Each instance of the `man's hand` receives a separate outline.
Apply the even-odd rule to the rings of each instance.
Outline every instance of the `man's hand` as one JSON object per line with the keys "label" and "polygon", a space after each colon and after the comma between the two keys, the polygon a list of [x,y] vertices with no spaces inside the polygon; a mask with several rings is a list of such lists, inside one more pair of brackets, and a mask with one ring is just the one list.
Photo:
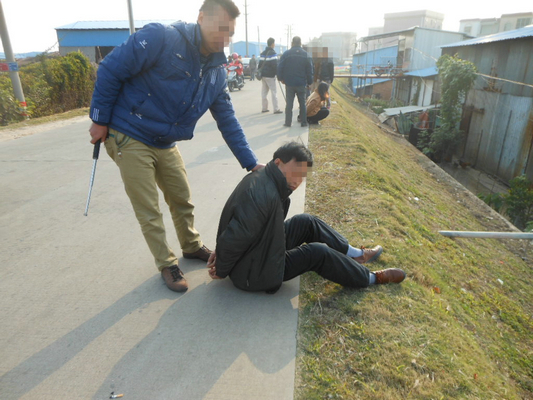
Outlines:
{"label": "man's hand", "polygon": [[258,164],[250,171],[255,172],[265,167],[267,165],[263,164]]}
{"label": "man's hand", "polygon": [[93,122],[89,130],[91,137],[91,143],[94,144],[99,140],[103,143],[106,139],[108,132],[108,128],[109,127],[96,124]]}
{"label": "man's hand", "polygon": [[216,252],[214,249],[210,256],[207,263],[207,268],[209,268],[209,272],[208,270],[209,276],[213,279],[224,279],[216,275]]}

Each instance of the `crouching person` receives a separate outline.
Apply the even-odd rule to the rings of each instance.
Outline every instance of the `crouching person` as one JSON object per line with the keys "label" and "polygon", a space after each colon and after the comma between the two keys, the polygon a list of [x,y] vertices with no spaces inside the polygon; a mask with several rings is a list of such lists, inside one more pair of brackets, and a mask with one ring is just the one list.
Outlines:
{"label": "crouching person", "polygon": [[380,245],[370,249],[352,247],[345,238],[319,218],[306,214],[299,214],[285,221],[290,202],[290,194],[299,187],[313,163],[312,153],[304,146],[293,142],[280,147],[274,154],[273,159],[264,169],[246,175],[228,199],[222,212],[218,228],[216,249],[211,255],[207,265],[211,278],[220,279],[229,276],[236,288],[248,291],[264,291],[274,294],[283,283],[308,271],[314,271],[326,279],[347,287],[363,288],[373,284],[398,283],[404,280],[405,274],[401,269],[388,269],[371,273],[363,264],[375,260],[383,250]]}
{"label": "crouching person", "polygon": [[317,124],[328,116],[330,112],[326,105],[329,100],[329,87],[327,83],[321,82],[315,90],[309,97],[307,101],[306,107],[307,111],[307,120],[309,124]]}

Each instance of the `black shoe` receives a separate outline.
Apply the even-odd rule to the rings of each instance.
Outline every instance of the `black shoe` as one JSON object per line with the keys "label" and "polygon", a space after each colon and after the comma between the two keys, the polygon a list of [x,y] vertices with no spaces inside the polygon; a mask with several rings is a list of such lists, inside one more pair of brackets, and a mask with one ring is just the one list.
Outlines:
{"label": "black shoe", "polygon": [[291,125],[289,124],[285,124],[282,126],[287,127],[291,127]]}
{"label": "black shoe", "polygon": [[187,281],[184,277],[182,272],[176,264],[172,266],[163,268],[161,271],[161,275],[166,285],[170,290],[178,292],[183,292],[187,291],[188,287]]}
{"label": "black shoe", "polygon": [[301,127],[307,127],[308,125],[308,123],[306,122],[302,122],[301,125]]}
{"label": "black shoe", "polygon": [[277,110],[273,113],[276,114],[281,114],[284,112],[281,110]]}
{"label": "black shoe", "polygon": [[262,110],[262,114],[263,113],[269,112],[268,108],[267,110]]}

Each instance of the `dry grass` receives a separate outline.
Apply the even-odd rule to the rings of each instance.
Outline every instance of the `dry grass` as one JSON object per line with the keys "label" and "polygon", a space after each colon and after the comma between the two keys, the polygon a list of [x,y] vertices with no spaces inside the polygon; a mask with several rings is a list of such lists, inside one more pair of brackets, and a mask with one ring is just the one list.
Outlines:
{"label": "dry grass", "polygon": [[478,239],[449,239],[438,234],[438,230],[509,230],[504,222],[490,216],[484,206],[448,180],[417,151],[403,140],[385,133],[353,103],[353,98],[336,84],[331,94],[337,102],[330,117],[321,126],[310,130],[310,147],[315,156],[315,172],[308,178],[306,212],[320,216],[347,237],[352,245],[383,245],[385,251],[377,262],[369,265],[371,270],[398,266],[407,272],[408,278],[400,285],[377,286],[362,290],[350,290],[326,281],[314,274],[305,274],[301,287],[296,399],[533,399],[533,269],[531,245],[526,255],[525,242]]}

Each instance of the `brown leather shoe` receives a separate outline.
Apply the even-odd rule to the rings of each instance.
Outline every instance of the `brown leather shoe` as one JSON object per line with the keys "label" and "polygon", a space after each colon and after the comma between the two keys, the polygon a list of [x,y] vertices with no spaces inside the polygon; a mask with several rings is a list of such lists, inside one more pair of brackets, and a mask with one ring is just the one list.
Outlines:
{"label": "brown leather shoe", "polygon": [[213,251],[209,250],[205,245],[195,252],[191,253],[183,253],[183,257],[189,259],[199,259],[204,261],[207,262],[212,252]]}
{"label": "brown leather shoe", "polygon": [[406,275],[404,271],[400,269],[396,268],[387,269],[373,272],[376,277],[376,284],[397,283],[401,283],[405,279]]}
{"label": "brown leather shoe", "polygon": [[172,266],[163,268],[161,271],[161,275],[165,282],[168,288],[173,291],[180,292],[184,292],[188,290],[188,285],[187,281],[184,277],[182,272],[176,264]]}
{"label": "brown leather shoe", "polygon": [[378,245],[371,249],[368,249],[363,246],[361,246],[361,250],[363,250],[363,255],[358,257],[353,257],[354,260],[359,263],[362,264],[374,261],[375,260],[380,256],[383,251],[382,245]]}

